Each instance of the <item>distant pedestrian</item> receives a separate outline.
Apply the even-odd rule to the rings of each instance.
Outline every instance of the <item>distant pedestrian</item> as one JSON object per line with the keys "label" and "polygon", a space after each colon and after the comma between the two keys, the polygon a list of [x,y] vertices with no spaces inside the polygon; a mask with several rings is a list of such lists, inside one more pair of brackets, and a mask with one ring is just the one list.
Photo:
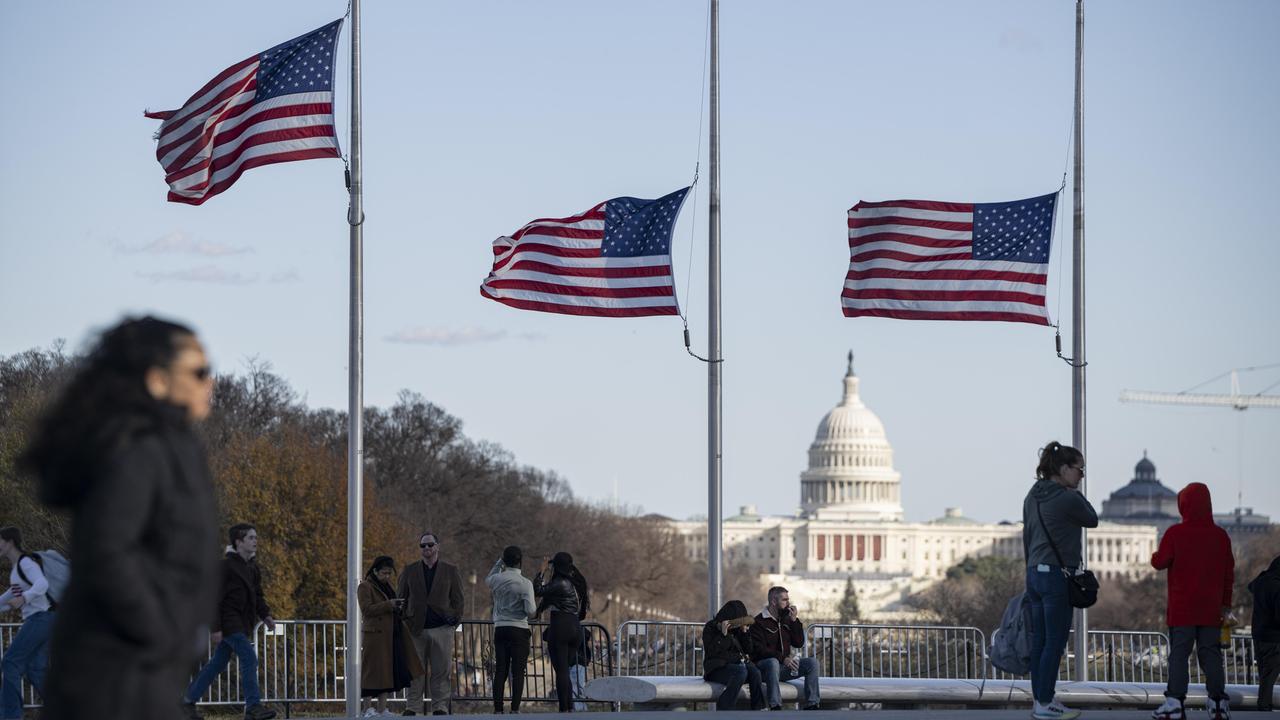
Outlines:
{"label": "distant pedestrian", "polygon": [[0,673],[3,684],[0,690],[0,717],[5,720],[20,719],[23,713],[23,699],[21,693],[21,682],[24,675],[37,693],[43,693],[46,667],[48,662],[48,644],[54,617],[48,595],[49,585],[38,557],[23,551],[21,531],[15,527],[0,528],[0,554],[11,563],[10,584],[0,596],[0,611],[19,610],[22,618],[22,623],[8,648],[4,650]]}
{"label": "distant pedestrian", "polygon": [[528,620],[536,614],[536,609],[533,585],[521,572],[523,554],[520,547],[507,546],[486,577],[486,583],[491,592],[496,666],[493,682],[493,705],[495,714],[503,714],[503,697],[507,678],[510,677],[511,693],[510,709],[512,713],[519,713],[528,659],[531,647],[531,633]]}
{"label": "distant pedestrian", "polygon": [[1177,501],[1182,520],[1165,531],[1157,550],[1151,557],[1151,565],[1158,570],[1167,570],[1167,620],[1169,628],[1169,676],[1163,704],[1152,715],[1157,720],[1179,720],[1185,716],[1184,704],[1189,681],[1188,663],[1193,645],[1205,680],[1210,720],[1227,720],[1229,716],[1228,697],[1225,690],[1225,675],[1219,637],[1224,618],[1230,610],[1234,579],[1234,563],[1229,535],[1213,521],[1210,491],[1203,483],[1191,483],[1178,492]]}
{"label": "distant pedestrian", "polygon": [[753,643],[750,627],[755,621],[742,601],[729,600],[703,628],[704,668],[703,680],[725,686],[716,701],[716,710],[733,710],[743,683],[749,685],[750,706],[752,710],[764,709],[766,702],[760,670],[751,659]]}
{"label": "distant pedestrian", "polygon": [[782,710],[780,683],[796,678],[804,678],[803,710],[820,710],[819,667],[814,657],[799,657],[794,651],[802,647],[805,641],[803,624],[798,617],[798,608],[790,603],[788,589],[776,585],[768,590],[767,603],[750,628],[752,640],[750,654],[760,672],[768,705],[771,710]]}
{"label": "distant pedestrian", "polygon": [[548,646],[555,682],[559,712],[573,712],[572,666],[582,640],[582,622],[589,608],[589,589],[586,579],[574,565],[572,556],[566,552],[560,552],[546,561],[533,582],[535,594],[539,599],[537,613],[550,609],[549,624],[543,638]]}
{"label": "distant pedestrian", "polygon": [[262,704],[257,675],[257,658],[253,641],[257,625],[260,620],[273,631],[275,623],[263,593],[261,571],[256,559],[258,548],[258,534],[253,524],[241,523],[231,527],[229,531],[230,546],[223,560],[222,583],[214,625],[211,629],[210,644],[215,646],[214,653],[188,687],[183,699],[188,718],[200,718],[196,704],[214,680],[228,665],[233,654],[239,658],[240,678],[246,720],[269,720],[277,715],[276,711]]}
{"label": "distant pedestrian", "polygon": [[1041,450],[1034,483],[1023,502],[1023,542],[1026,565],[1026,594],[1031,610],[1031,682],[1033,694],[1033,717],[1037,720],[1069,720],[1080,715],[1079,711],[1069,709],[1054,697],[1059,666],[1073,618],[1073,608],[1069,601],[1067,574],[1076,572],[1083,564],[1081,545],[1082,528],[1098,527],[1097,512],[1079,490],[1085,471],[1084,458],[1078,449],[1054,441]]}
{"label": "distant pedestrian", "polygon": [[430,530],[419,537],[421,560],[407,565],[399,580],[398,595],[405,600],[405,616],[408,621],[415,650],[428,675],[414,678],[408,690],[406,715],[424,714],[424,686],[429,685],[432,715],[447,715],[450,711],[451,688],[450,679],[455,629],[463,616],[464,599],[460,574],[456,566],[440,559],[441,547],[439,536]]}
{"label": "distant pedestrian", "polygon": [[397,692],[409,686],[413,678],[422,676],[424,672],[407,630],[404,626],[402,612],[404,600],[397,597],[391,582],[395,572],[394,559],[384,555],[376,558],[357,589],[357,597],[362,619],[361,668],[361,697],[366,698],[365,717],[387,714],[387,694]]}
{"label": "distant pedestrian", "polygon": [[179,714],[179,697],[195,661],[204,650],[218,590],[218,540],[215,497],[203,446],[192,426],[209,415],[213,378],[204,350],[192,329],[148,317],[127,320],[104,332],[44,416],[21,465],[38,476],[42,500],[71,514],[70,561],[75,570],[57,609],[50,648],[51,663],[45,687],[45,716],[62,720],[117,718],[170,720]]}
{"label": "distant pedestrian", "polygon": [[1256,661],[1259,669],[1258,710],[1269,711],[1273,709],[1274,686],[1280,671],[1280,555],[1270,563],[1269,568],[1260,574],[1247,586],[1253,596],[1252,633]]}

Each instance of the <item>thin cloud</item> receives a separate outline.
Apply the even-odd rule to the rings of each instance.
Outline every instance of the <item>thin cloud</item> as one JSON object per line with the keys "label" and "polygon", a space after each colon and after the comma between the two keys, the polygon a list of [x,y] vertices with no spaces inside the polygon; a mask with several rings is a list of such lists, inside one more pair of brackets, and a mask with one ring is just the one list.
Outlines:
{"label": "thin cloud", "polygon": [[193,255],[205,257],[222,257],[252,253],[253,249],[247,246],[232,246],[224,243],[212,242],[197,239],[181,231],[173,231],[147,243],[131,244],[113,242],[117,253],[124,254],[144,254],[157,255],[174,254]]}
{"label": "thin cloud", "polygon": [[268,278],[268,282],[272,284],[289,284],[302,281],[300,275],[296,269],[291,268],[289,269],[275,272]]}
{"label": "thin cloud", "polygon": [[258,275],[247,276],[239,272],[226,270],[212,265],[206,265],[181,270],[157,272],[137,272],[136,276],[154,283],[173,282],[217,284],[225,285],[240,286],[252,284],[258,281]]}
{"label": "thin cloud", "polygon": [[477,344],[512,339],[531,341],[541,340],[542,336],[532,333],[511,334],[504,330],[494,330],[472,327],[458,329],[442,328],[414,327],[400,330],[386,337],[386,341],[395,343],[428,345],[448,347]]}

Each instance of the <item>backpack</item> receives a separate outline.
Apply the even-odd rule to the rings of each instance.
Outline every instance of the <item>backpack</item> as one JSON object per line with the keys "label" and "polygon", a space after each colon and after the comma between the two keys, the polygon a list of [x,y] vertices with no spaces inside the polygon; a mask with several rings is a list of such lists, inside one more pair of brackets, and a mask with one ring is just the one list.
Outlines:
{"label": "backpack", "polygon": [[1030,649],[1031,615],[1029,603],[1024,592],[1016,595],[1009,602],[1003,614],[999,628],[994,632],[988,654],[990,663],[996,668],[1007,673],[1020,676],[1029,674],[1031,667]]}
{"label": "backpack", "polygon": [[[56,609],[59,599],[64,597],[70,578],[71,570],[69,561],[57,550],[50,549],[42,551],[29,553],[23,556],[32,558],[41,568],[49,585],[47,596],[50,602],[51,609]],[[30,581],[22,570],[20,560],[16,567],[19,575],[23,581],[30,585]]]}

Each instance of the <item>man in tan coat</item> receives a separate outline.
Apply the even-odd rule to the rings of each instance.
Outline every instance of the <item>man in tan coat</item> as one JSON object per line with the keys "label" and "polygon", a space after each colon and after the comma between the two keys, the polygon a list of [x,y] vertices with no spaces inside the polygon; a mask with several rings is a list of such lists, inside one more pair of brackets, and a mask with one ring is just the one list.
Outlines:
{"label": "man in tan coat", "polygon": [[[421,561],[409,564],[399,579],[398,595],[406,601],[404,614],[418,655],[428,670],[432,715],[449,714],[450,686],[450,667],[452,662],[454,629],[463,615],[464,599],[460,574],[456,566],[440,560],[440,542],[436,533],[428,531],[420,536]],[[424,714],[424,676],[417,676],[409,687],[405,715]]]}

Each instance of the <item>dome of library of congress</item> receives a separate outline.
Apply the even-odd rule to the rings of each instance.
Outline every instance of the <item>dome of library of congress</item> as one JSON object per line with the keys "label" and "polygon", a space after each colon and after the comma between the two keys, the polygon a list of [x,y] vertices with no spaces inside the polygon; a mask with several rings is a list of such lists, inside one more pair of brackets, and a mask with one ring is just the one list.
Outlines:
{"label": "dome of library of congress", "polygon": [[850,353],[841,402],[822,419],[808,452],[809,468],[801,474],[801,505],[806,516],[828,519],[875,521],[901,521],[903,517],[900,493],[900,475],[893,467],[893,452],[882,423],[875,413],[863,403],[859,395],[859,379],[853,372],[853,357]]}

